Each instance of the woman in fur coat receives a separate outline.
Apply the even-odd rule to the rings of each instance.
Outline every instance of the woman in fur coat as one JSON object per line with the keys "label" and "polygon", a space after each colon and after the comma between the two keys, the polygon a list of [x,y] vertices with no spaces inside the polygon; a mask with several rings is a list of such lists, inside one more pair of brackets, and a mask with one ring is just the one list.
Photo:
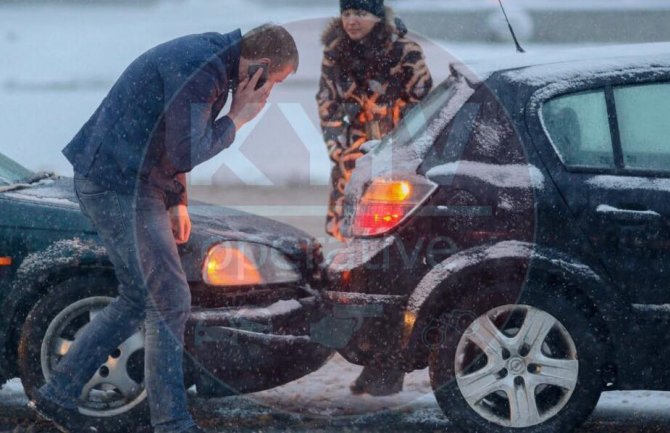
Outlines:
{"label": "woman in fur coat", "polygon": [[421,47],[406,36],[407,30],[400,20],[393,18],[391,9],[385,7],[382,0],[341,0],[341,16],[330,23],[323,36],[324,53],[319,91],[317,97],[322,130],[330,157],[335,165],[332,172],[332,189],[325,231],[336,239],[343,240],[339,229],[342,216],[343,194],[357,159],[362,156],[359,148],[367,141],[380,139],[393,130],[408,111],[429,93],[432,87],[432,80]]}
{"label": "woman in fur coat", "polygon": [[[367,141],[380,139],[393,130],[409,110],[428,94],[432,87],[432,79],[420,46],[406,37],[407,29],[399,19],[394,19],[391,9],[384,6],[383,0],[340,0],[341,15],[330,23],[323,35],[324,53],[319,91],[317,97],[322,130],[329,155],[334,164],[331,177],[332,187],[326,224],[326,232],[338,240],[343,240],[340,228],[343,213],[344,191],[356,162],[363,154],[359,148]],[[379,365],[366,367],[351,387],[353,393],[367,392],[373,395],[387,395],[399,392],[402,388],[404,372]]]}

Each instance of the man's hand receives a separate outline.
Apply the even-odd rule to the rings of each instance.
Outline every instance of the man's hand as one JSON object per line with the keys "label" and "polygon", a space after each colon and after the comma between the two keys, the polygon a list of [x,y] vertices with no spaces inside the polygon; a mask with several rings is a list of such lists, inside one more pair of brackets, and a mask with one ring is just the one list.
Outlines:
{"label": "man's hand", "polygon": [[237,130],[257,116],[264,107],[274,84],[269,80],[261,87],[257,91],[255,88],[263,73],[262,69],[259,69],[252,77],[248,77],[240,83],[237,90],[234,95],[230,111],[228,115],[233,121]]}
{"label": "man's hand", "polygon": [[172,226],[172,230],[177,244],[180,245],[187,243],[189,239],[191,231],[191,223],[187,206],[183,205],[178,205],[169,209],[169,214]]}

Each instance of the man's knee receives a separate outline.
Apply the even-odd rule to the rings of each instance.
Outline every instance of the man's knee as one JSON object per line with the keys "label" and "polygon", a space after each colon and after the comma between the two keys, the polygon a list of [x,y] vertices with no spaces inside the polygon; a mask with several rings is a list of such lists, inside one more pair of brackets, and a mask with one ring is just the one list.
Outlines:
{"label": "man's knee", "polygon": [[136,320],[140,321],[144,319],[146,314],[146,296],[142,296],[141,294],[128,293],[127,291],[121,290],[121,292],[117,298],[109,305],[108,312],[112,321],[123,321]]}
{"label": "man's knee", "polygon": [[166,284],[156,290],[152,290],[150,297],[154,310],[162,320],[175,323],[185,323],[191,311],[191,294],[188,285],[183,285],[175,281],[170,284]]}

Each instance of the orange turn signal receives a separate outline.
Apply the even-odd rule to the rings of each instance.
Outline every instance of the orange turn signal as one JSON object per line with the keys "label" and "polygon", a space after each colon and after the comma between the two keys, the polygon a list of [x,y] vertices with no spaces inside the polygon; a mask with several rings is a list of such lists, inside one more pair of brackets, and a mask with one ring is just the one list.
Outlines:
{"label": "orange turn signal", "polygon": [[12,258],[10,257],[0,257],[0,266],[11,266],[12,264]]}
{"label": "orange turn signal", "polygon": [[412,195],[412,185],[406,181],[374,181],[366,191],[363,197],[363,202],[401,203],[405,202]]}

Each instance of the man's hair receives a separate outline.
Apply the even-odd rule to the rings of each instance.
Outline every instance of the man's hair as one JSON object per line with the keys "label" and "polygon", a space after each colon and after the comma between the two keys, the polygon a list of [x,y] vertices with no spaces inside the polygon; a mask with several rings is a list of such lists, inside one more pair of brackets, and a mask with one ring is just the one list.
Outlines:
{"label": "man's hair", "polygon": [[271,61],[270,70],[276,72],[289,65],[293,67],[294,71],[297,71],[299,64],[299,53],[294,39],[291,35],[284,27],[274,24],[268,23],[254,29],[245,34],[242,39],[241,46],[241,56],[250,60],[255,60],[268,57]]}

